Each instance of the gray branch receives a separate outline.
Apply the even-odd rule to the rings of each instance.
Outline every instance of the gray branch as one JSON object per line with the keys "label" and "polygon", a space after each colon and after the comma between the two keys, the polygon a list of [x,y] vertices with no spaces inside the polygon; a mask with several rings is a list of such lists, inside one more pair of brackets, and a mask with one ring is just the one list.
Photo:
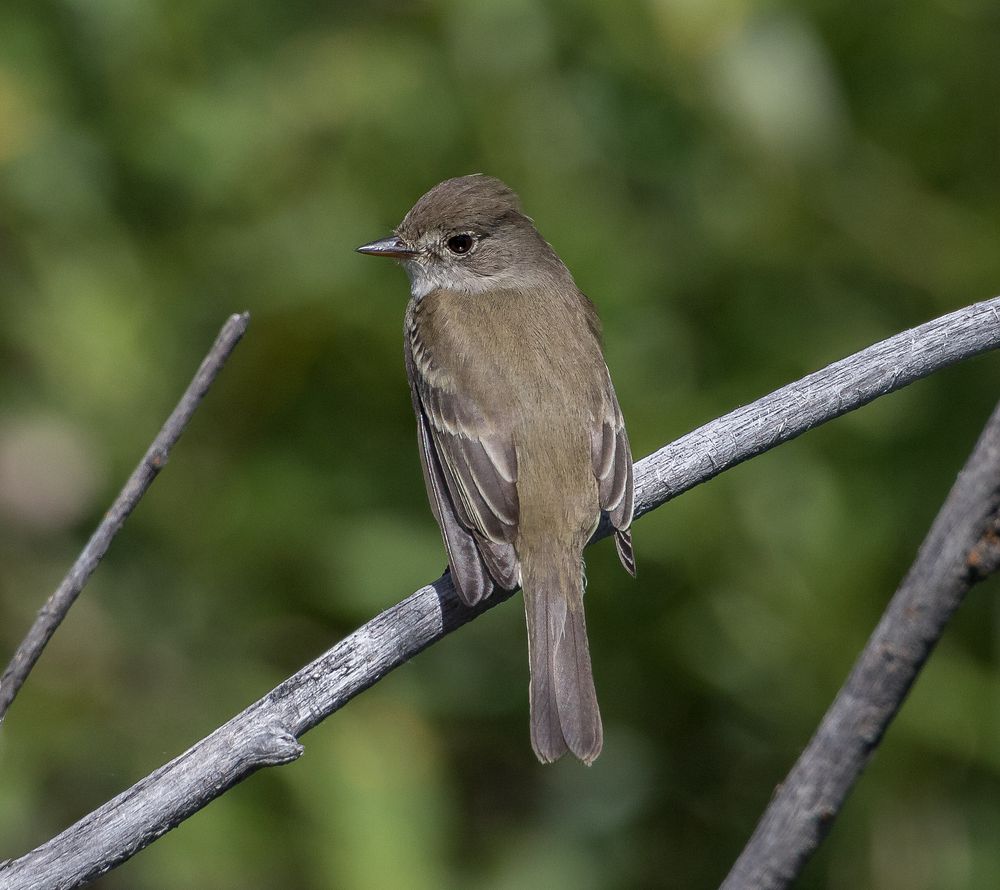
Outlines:
{"label": "gray branch", "polygon": [[[471,610],[459,604],[447,574],[371,620],[192,748],[32,852],[0,866],[0,887],[10,890],[77,887],[116,866],[264,765],[288,762],[302,751],[295,740],[418,652],[512,595],[501,592]],[[958,311],[881,342],[710,423],[636,463],[637,515],[642,515],[684,491],[811,428],[954,363],[1000,346],[1000,297]]]}
{"label": "gray branch", "polygon": [[244,313],[231,316],[224,325],[212,347],[179,402],[138,464],[66,576],[39,611],[34,622],[0,678],[0,723],[45,647],[97,567],[126,520],[168,460],[170,452],[180,437],[198,406],[247,328],[249,315]]}
{"label": "gray branch", "polygon": [[924,541],[915,560],[818,729],[783,783],[779,786],[751,838],[724,883],[721,890],[775,890],[789,886],[826,835],[857,779],[868,763],[917,676],[970,587],[998,568],[1000,557],[1000,411],[999,403]]}
{"label": "gray branch", "polygon": [[642,515],[695,486],[735,466],[809,430],[968,357],[996,348],[1000,339],[1000,297],[994,297],[900,333],[804,377],[687,434],[636,464],[636,515]]}

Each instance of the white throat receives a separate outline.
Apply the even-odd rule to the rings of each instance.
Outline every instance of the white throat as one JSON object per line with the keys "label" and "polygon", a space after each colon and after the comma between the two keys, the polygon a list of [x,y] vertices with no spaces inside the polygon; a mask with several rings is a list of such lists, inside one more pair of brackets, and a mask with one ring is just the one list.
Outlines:
{"label": "white throat", "polygon": [[487,276],[480,276],[458,266],[448,267],[439,262],[428,262],[422,257],[407,260],[403,264],[411,283],[411,297],[418,301],[434,291],[442,289],[473,295],[481,294],[491,289],[509,287],[515,280],[515,276],[509,273]]}

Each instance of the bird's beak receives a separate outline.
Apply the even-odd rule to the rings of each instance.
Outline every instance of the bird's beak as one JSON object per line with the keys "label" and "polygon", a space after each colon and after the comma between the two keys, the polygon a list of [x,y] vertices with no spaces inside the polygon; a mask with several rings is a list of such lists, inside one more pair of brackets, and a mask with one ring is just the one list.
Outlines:
{"label": "bird's beak", "polygon": [[366,244],[356,248],[357,252],[369,255],[403,259],[411,258],[417,256],[419,252],[397,235],[394,235]]}

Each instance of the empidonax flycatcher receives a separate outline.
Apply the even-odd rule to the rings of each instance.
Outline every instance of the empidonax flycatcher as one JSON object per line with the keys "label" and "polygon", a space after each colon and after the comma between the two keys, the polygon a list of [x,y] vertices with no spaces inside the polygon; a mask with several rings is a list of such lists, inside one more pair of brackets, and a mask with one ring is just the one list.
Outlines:
{"label": "empidonax flycatcher", "polygon": [[405,313],[404,340],[405,360],[418,427],[419,449],[430,503],[443,535],[455,589],[470,606],[490,594],[495,584],[507,590],[523,587],[528,638],[532,745],[541,762],[553,762],[568,750],[589,765],[601,752],[603,733],[592,673],[583,606],[583,550],[604,512],[610,517],[620,561],[632,575],[635,569],[629,528],[634,510],[632,458],[623,418],[602,352],[600,324],[592,303],[577,287],[568,269],[523,213],[515,193],[496,178],[476,174],[443,181],[419,199],[392,236],[357,248],[361,253],[398,258],[411,278],[411,298]]}

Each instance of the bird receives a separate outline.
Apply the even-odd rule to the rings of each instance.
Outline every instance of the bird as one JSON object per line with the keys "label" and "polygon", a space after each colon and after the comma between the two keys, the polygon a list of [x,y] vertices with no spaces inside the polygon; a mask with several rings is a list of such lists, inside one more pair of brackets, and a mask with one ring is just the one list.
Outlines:
{"label": "bird", "polygon": [[410,298],[404,314],[404,356],[417,428],[420,459],[431,509],[441,530],[455,590],[463,603],[473,607],[498,588],[523,591],[529,654],[530,735],[533,749],[541,763],[555,762],[568,751],[589,766],[603,750],[603,727],[594,684],[584,610],[585,569],[582,552],[604,516],[610,522],[620,562],[634,577],[635,563],[630,526],[634,515],[633,463],[623,416],[603,353],[601,326],[594,304],[581,292],[565,264],[524,213],[517,193],[496,177],[474,174],[443,180],[419,198],[390,236],[358,247],[359,253],[397,259],[410,277]]}

